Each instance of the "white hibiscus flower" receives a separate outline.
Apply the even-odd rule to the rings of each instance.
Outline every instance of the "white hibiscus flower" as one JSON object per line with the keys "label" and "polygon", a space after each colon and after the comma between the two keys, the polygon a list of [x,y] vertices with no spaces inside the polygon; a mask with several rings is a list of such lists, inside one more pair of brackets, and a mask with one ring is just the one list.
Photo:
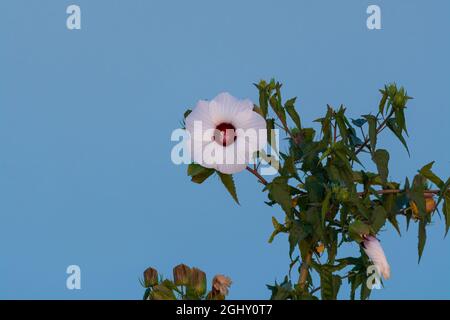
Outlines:
{"label": "white hibiscus flower", "polygon": [[367,255],[377,268],[381,274],[386,280],[390,278],[390,267],[388,263],[382,247],[378,239],[373,236],[365,236],[363,241],[362,246],[364,250]]}
{"label": "white hibiscus flower", "polygon": [[265,119],[259,114],[253,111],[254,104],[249,100],[239,100],[227,93],[221,93],[210,101],[199,101],[196,106],[186,118],[186,128],[190,135],[190,139],[187,145],[193,161],[205,167],[215,169],[224,174],[233,174],[244,170],[256,151],[263,149],[266,145],[267,132]]}

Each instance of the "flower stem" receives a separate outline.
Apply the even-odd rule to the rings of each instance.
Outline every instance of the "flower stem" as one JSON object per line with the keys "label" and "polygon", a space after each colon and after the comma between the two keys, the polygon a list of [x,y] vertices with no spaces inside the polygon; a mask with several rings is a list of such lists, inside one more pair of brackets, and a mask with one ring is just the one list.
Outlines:
{"label": "flower stem", "polygon": [[253,169],[248,166],[246,168],[247,172],[248,171],[257,177],[260,182],[265,185],[269,184],[268,183],[267,180],[262,177],[258,172],[256,169]]}
{"label": "flower stem", "polygon": [[309,273],[309,267],[311,263],[312,255],[311,251],[309,252],[308,252],[301,266],[300,270],[300,274],[298,284],[301,290],[304,290],[307,280]]}

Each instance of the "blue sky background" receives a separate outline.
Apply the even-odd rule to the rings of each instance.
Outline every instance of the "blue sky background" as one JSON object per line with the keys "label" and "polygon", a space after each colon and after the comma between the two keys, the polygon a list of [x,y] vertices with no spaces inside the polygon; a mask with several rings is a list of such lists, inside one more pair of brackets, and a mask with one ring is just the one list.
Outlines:
{"label": "blue sky background", "polygon": [[[269,298],[265,285],[287,274],[288,256],[287,240],[281,236],[272,245],[266,242],[272,230],[271,216],[283,217],[280,209],[267,207],[263,202],[266,198],[253,177],[243,172],[236,177],[241,206],[236,206],[215,178],[200,186],[192,184],[186,176],[186,167],[172,165],[170,133],[178,126],[185,109],[203,98],[213,98],[218,92],[227,91],[238,97],[258,99],[253,82],[274,77],[285,83],[285,97],[298,96],[298,107],[305,124],[324,114],[326,103],[334,105],[345,104],[354,117],[375,110],[379,98],[378,89],[391,80],[405,86],[414,98],[407,113],[411,159],[396,140],[385,135],[380,144],[391,150],[391,178],[402,180],[430,161],[437,160],[435,170],[442,176],[450,176],[449,122],[450,116],[450,44],[448,38],[450,27],[450,2],[443,0],[349,1],[170,1],[4,0],[0,5],[0,298],[78,299],[103,298],[140,299],[143,292],[138,280],[145,267],[152,266],[170,276],[172,267],[180,262],[201,267],[210,275],[225,273],[234,279],[230,298]],[[372,297],[382,299],[405,298],[450,298],[450,237],[444,238],[444,223],[435,215],[422,261],[417,265],[417,234],[416,225],[399,237],[389,225],[380,236],[392,269],[392,279]],[[66,7],[73,3],[81,5],[83,30],[69,31],[66,27]],[[372,32],[366,28],[366,7],[377,3],[382,9],[382,30]],[[78,264],[82,271],[82,290],[66,290],[66,266]],[[357,247],[346,248],[343,255],[357,253]],[[343,289],[342,297],[347,298],[348,290]]]}

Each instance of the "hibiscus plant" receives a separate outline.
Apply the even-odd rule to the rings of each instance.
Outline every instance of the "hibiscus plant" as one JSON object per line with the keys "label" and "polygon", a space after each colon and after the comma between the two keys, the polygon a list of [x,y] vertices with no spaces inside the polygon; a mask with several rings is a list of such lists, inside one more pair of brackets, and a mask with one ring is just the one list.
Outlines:
{"label": "hibiscus plant", "polygon": [[[445,218],[445,234],[450,226],[450,179],[444,181],[432,172],[433,161],[421,168],[411,180],[406,178],[404,182],[391,181],[389,174],[389,152],[379,146],[381,132],[389,132],[395,136],[409,153],[405,137],[408,133],[405,118],[405,111],[410,98],[405,89],[390,83],[380,90],[381,95],[378,110],[355,119],[348,118],[345,106],[334,108],[328,105],[325,116],[315,121],[319,130],[304,126],[295,106],[296,98],[283,101],[281,93],[281,84],[273,79],[269,82],[261,81],[255,85],[259,92],[258,106],[247,100],[239,100],[224,92],[211,101],[200,101],[194,109],[185,113],[185,126],[191,137],[187,143],[192,161],[187,170],[192,181],[200,184],[216,173],[236,203],[238,198],[232,174],[246,170],[255,176],[268,196],[267,205],[279,207],[284,213],[284,221],[279,221],[272,216],[274,230],[269,239],[270,244],[280,232],[288,235],[289,256],[291,260],[285,281],[268,286],[272,299],[336,299],[343,280],[348,281],[350,289],[350,298],[354,299],[358,291],[360,299],[366,299],[370,296],[372,285],[380,285],[381,277],[387,280],[390,276],[390,268],[378,238],[381,228],[393,227],[400,235],[399,218],[404,218],[408,227],[411,222],[418,223],[418,255],[420,261],[425,245],[427,228],[441,203],[441,212]],[[252,142],[244,132],[250,128],[267,131],[263,141]],[[344,244],[353,243],[359,244],[352,257],[341,257],[339,250]],[[265,176],[260,172],[262,163],[269,164],[277,169],[275,175]],[[280,147],[273,138],[277,128],[285,137],[287,142]],[[217,162],[217,154],[227,155],[230,151],[234,162]],[[298,268],[298,278],[290,276],[292,268]],[[262,149],[270,147],[272,151],[270,155]],[[375,173],[368,170],[369,166],[376,168]]]}

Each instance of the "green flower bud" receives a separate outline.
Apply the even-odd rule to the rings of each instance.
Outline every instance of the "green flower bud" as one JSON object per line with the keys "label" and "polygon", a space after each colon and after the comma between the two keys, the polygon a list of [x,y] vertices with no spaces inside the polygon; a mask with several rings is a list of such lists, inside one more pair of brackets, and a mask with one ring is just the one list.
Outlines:
{"label": "green flower bud", "polygon": [[148,289],[148,287],[156,285],[158,282],[158,273],[156,269],[149,267],[144,272],[144,284]]}
{"label": "green flower bud", "polygon": [[200,296],[206,293],[206,274],[202,271],[201,270],[196,268],[192,268],[190,274],[190,280],[189,285],[191,289],[192,289],[194,293]]}
{"label": "green flower bud", "polygon": [[173,268],[173,276],[175,285],[179,286],[182,285],[188,285],[189,283],[190,276],[191,270],[189,267],[184,264],[181,264]]}
{"label": "green flower bud", "polygon": [[392,98],[396,95],[397,91],[397,88],[395,84],[390,84],[387,89],[387,92],[390,98]]}
{"label": "green flower bud", "polygon": [[399,107],[401,108],[405,106],[405,101],[406,103],[405,97],[404,95],[399,92],[399,93],[396,94],[394,98],[393,103],[395,107]]}
{"label": "green flower bud", "polygon": [[347,202],[349,200],[350,196],[350,194],[346,188],[341,188],[339,191],[338,196],[338,200],[343,202]]}

